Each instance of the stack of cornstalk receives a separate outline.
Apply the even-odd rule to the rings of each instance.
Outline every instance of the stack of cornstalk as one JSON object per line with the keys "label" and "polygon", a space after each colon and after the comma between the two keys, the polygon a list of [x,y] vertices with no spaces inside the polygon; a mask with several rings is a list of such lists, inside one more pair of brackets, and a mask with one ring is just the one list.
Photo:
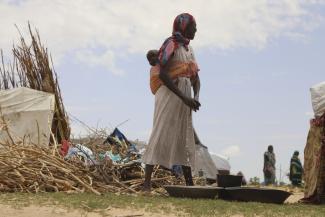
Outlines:
{"label": "stack of cornstalk", "polygon": [[31,40],[31,45],[27,44],[23,36],[20,37],[20,45],[14,45],[13,50],[13,62],[7,66],[4,62],[4,56],[1,50],[1,57],[2,63],[0,66],[0,90],[9,89],[19,87],[28,87],[37,90],[52,93],[55,95],[55,111],[52,126],[52,131],[57,141],[61,142],[62,139],[69,139],[70,133],[69,120],[64,107],[56,72],[55,71],[50,57],[47,50],[41,42],[38,32],[33,33],[29,24],[29,32]]}
{"label": "stack of cornstalk", "polygon": [[[35,145],[20,143],[18,145],[12,138],[6,144],[1,144],[0,153],[0,192],[31,192],[35,193],[40,192],[91,192],[99,195],[106,192],[111,192],[120,194],[139,193],[142,187],[143,179],[139,178],[126,181],[121,181],[121,175],[124,165],[114,165],[109,161],[103,161],[87,167],[82,160],[77,157],[67,160],[60,155],[56,145],[49,147],[43,147]],[[156,167],[154,173],[152,181],[153,193],[160,194],[165,194],[165,191],[162,189],[163,185],[180,184],[184,181],[175,178],[169,171]],[[2,119],[0,130],[6,131],[10,138],[14,137],[10,134],[3,118]],[[139,164],[138,166],[142,176],[143,177],[143,170]],[[98,154],[95,149],[95,156],[98,156]]]}
{"label": "stack of cornstalk", "polygon": [[[9,145],[0,149],[0,180],[0,191],[7,192],[71,192],[91,192],[99,195],[106,192],[121,193],[139,193],[143,182],[142,178],[125,181],[120,181],[118,173],[119,169],[113,166],[108,167],[101,165],[86,167],[81,162],[76,159],[72,161],[66,161],[56,153],[54,149],[42,148],[38,146],[25,146],[21,145]],[[163,185],[170,184],[181,183],[168,172],[160,169],[157,169],[152,180],[154,192],[161,193],[165,193],[161,189]]]}

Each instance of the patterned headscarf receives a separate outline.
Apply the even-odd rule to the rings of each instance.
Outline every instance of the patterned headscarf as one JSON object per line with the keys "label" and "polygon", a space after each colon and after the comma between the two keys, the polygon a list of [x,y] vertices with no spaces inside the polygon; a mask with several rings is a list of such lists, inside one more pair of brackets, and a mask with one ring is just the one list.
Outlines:
{"label": "patterned headscarf", "polygon": [[196,23],[196,22],[193,16],[187,13],[184,13],[177,16],[174,21],[173,27],[173,31],[172,33],[173,35],[179,43],[183,43],[185,46],[188,45],[190,40],[186,38],[185,37],[185,31],[188,26],[192,23]]}
{"label": "patterned headscarf", "polygon": [[187,13],[182,13],[175,18],[173,25],[173,29],[172,36],[166,39],[159,51],[159,62],[161,66],[164,66],[168,61],[174,52],[179,46],[183,46],[187,49],[188,49],[188,45],[190,41],[190,39],[189,39],[184,36],[186,28],[192,23],[196,22],[193,16]]}

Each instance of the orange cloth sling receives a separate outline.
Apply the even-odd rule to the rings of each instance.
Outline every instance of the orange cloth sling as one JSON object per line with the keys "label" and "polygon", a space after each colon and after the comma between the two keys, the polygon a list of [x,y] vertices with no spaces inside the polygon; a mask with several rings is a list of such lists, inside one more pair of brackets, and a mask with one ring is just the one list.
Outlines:
{"label": "orange cloth sling", "polygon": [[[174,80],[175,78],[182,77],[195,78],[197,75],[199,70],[197,65],[196,62],[191,61],[193,62],[184,63],[184,62],[175,63],[170,67],[169,68],[168,73],[171,79]],[[161,66],[157,65],[150,68],[150,85],[151,91],[154,95],[162,84],[164,83],[160,80],[159,75],[160,71],[160,67]]]}

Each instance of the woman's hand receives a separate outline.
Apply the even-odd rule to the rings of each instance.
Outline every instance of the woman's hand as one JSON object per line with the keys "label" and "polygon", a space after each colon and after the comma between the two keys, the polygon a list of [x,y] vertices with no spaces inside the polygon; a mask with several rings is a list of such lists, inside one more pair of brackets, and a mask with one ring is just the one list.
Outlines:
{"label": "woman's hand", "polygon": [[198,102],[200,101],[195,100],[194,98],[188,97],[183,97],[181,98],[184,103],[185,104],[190,107],[190,108],[196,112],[198,109],[199,111],[199,107],[202,105]]}

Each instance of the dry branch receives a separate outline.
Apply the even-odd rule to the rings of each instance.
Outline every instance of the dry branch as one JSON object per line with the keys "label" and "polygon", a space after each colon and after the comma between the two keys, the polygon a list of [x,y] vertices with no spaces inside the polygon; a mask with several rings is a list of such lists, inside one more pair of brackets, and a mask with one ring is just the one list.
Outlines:
{"label": "dry branch", "polygon": [[[0,149],[0,172],[2,175],[0,178],[0,191],[25,192],[37,192],[58,191],[69,192],[73,191],[78,192],[91,192],[99,195],[104,192],[125,193],[138,193],[141,189],[143,178],[139,179],[124,181],[120,181],[114,174],[119,172],[121,168],[117,168],[114,166],[105,169],[106,176],[113,177],[108,183],[98,168],[102,169],[102,165],[91,166],[87,167],[80,160],[76,159],[70,161],[66,161],[50,149],[32,145],[27,146],[10,144],[9,143]],[[160,188],[166,184],[172,184],[180,182],[167,171],[158,169],[155,176],[165,176],[164,178],[152,178],[154,188]]]}

